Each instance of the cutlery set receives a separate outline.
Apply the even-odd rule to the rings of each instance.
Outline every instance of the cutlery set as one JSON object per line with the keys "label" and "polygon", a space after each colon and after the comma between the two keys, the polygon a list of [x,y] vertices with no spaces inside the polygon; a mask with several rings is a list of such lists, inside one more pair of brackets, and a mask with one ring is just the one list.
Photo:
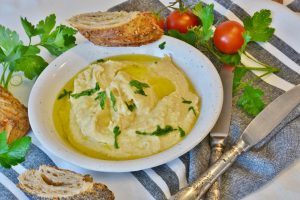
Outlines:
{"label": "cutlery set", "polygon": [[211,162],[212,164],[207,171],[202,174],[196,181],[189,186],[182,189],[176,194],[170,198],[176,200],[194,200],[202,198],[207,192],[207,198],[216,200],[220,199],[220,193],[219,189],[220,185],[220,181],[219,177],[230,167],[241,153],[245,152],[262,140],[300,103],[300,85],[298,85],[277,98],[264,109],[248,126],[234,145],[226,152],[222,155],[224,143],[229,131],[231,108],[231,94],[232,72],[228,72],[223,69],[220,74],[223,83],[224,91],[224,99],[222,111],[216,124],[210,134],[212,151],[211,158]]}

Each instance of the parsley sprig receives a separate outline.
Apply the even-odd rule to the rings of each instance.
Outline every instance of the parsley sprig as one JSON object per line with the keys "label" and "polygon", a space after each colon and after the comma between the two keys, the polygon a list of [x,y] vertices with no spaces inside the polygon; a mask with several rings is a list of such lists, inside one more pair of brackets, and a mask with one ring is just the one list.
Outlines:
{"label": "parsley sprig", "polygon": [[125,102],[125,103],[129,111],[130,110],[132,113],[136,108],[136,106],[134,102],[132,101],[134,100],[129,100],[131,101]]}
{"label": "parsley sprig", "polygon": [[120,130],[119,126],[115,126],[113,130],[114,138],[114,146],[117,150],[119,147],[118,140],[117,139],[120,134],[121,134],[121,130]]}
{"label": "parsley sprig", "polygon": [[[20,40],[18,33],[5,27],[0,24],[0,63],[3,67],[2,73],[0,79],[0,84],[7,88],[14,73],[17,72],[23,72],[25,77],[31,80],[37,77],[45,69],[48,64],[39,54],[40,52],[40,47],[46,48],[52,55],[57,56],[74,46],[75,46],[75,38],[76,30],[66,26],[62,25],[55,27],[56,22],[56,18],[54,14],[52,14],[42,20],[36,25],[34,25],[25,18],[21,18],[21,23],[25,32],[29,39],[27,44]],[[32,38],[38,36],[41,40],[36,44],[32,44]]]}
{"label": "parsley sprig", "polygon": [[78,97],[86,96],[90,96],[94,94],[95,93],[100,90],[100,87],[98,82],[96,83],[94,88],[85,90],[78,93],[74,93],[70,95],[72,97],[76,99],[80,98]]}
{"label": "parsley sprig", "polygon": [[102,110],[104,109],[107,96],[106,97],[106,92],[104,91],[102,91],[98,93],[96,98],[95,99],[95,100],[99,100],[99,103]]}
{"label": "parsley sprig", "polygon": [[59,95],[57,99],[61,99],[67,96],[70,97],[70,96],[72,92],[73,91],[69,91],[65,89],[63,89],[63,90]]}
{"label": "parsley sprig", "polygon": [[114,92],[110,91],[110,98],[112,105],[114,111],[117,112],[116,102],[116,98],[113,93]]}
{"label": "parsley sprig", "polygon": [[178,125],[178,129],[171,127],[173,126],[167,125],[163,128],[160,127],[160,125],[157,125],[156,130],[152,131],[154,132],[149,132],[143,131],[145,132],[140,131],[136,131],[136,134],[140,135],[151,136],[162,136],[166,135],[171,132],[176,131],[178,130],[180,135],[180,137],[184,137],[186,134],[184,130],[179,126]]}
{"label": "parsley sprig", "polygon": [[166,125],[165,128],[162,128],[158,125],[157,124],[156,130],[152,132],[149,133],[147,132],[136,131],[136,134],[143,135],[159,136],[162,136],[167,134],[173,131],[178,130],[176,129],[175,129],[171,126],[170,125]]}
{"label": "parsley sprig", "polygon": [[0,131],[0,166],[1,166],[5,168],[10,168],[24,161],[27,153],[29,149],[31,142],[31,138],[27,136],[21,138],[16,140],[10,144],[7,143],[7,135],[6,131],[2,131],[1,133]]}
{"label": "parsley sprig", "polygon": [[134,93],[144,95],[142,96],[147,96],[145,92],[144,93],[144,88],[149,88],[150,86],[146,83],[141,82],[136,80],[131,80],[129,83],[129,85],[136,88],[136,91],[135,89]]}
{"label": "parsley sprig", "polygon": [[[279,69],[270,66],[254,59],[246,52],[247,44],[251,42],[266,42],[273,36],[275,29],[270,27],[272,20],[270,10],[263,9],[257,12],[251,17],[246,17],[243,22],[245,30],[243,35],[244,43],[238,53],[232,54],[225,54],[219,51],[214,45],[212,39],[213,33],[213,26],[214,16],[213,11],[214,5],[212,4],[204,6],[200,3],[197,3],[192,10],[195,15],[198,16],[203,26],[197,26],[190,29],[184,34],[174,30],[170,30],[168,33],[169,35],[184,41],[198,48],[205,49],[211,53],[224,64],[235,66],[233,90],[235,94],[239,95],[237,105],[250,116],[255,116],[266,106],[262,98],[264,94],[262,90],[258,88],[254,88],[252,85],[256,78],[247,82],[243,82],[243,77],[251,70],[261,71],[264,72],[259,78],[267,75],[271,73],[275,73],[279,71]],[[241,63],[241,56],[244,55],[249,59],[263,66],[263,67],[246,66]]]}

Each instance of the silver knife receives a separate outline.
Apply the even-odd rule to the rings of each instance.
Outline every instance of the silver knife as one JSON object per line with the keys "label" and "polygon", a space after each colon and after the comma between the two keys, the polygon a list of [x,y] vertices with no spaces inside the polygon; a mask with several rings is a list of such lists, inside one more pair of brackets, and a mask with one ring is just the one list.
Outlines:
{"label": "silver knife", "polygon": [[219,160],[215,163],[204,173],[191,185],[179,191],[178,193],[171,197],[171,199],[182,200],[193,200],[200,199],[210,187],[214,181],[230,167],[236,159],[241,153],[246,151],[254,145],[261,141],[265,137],[300,103],[300,85],[298,85],[277,98],[270,104],[249,124],[233,147],[228,151],[223,154]]}
{"label": "silver knife", "polygon": [[[222,67],[220,72],[220,76],[222,81],[224,93],[224,99],[222,108],[221,113],[214,127],[210,133],[210,143],[211,147],[210,166],[217,161],[221,156],[223,152],[224,146],[224,139],[228,136],[229,132],[230,124],[231,120],[232,98],[233,71],[227,68]],[[221,177],[219,177],[213,184],[207,193],[206,200],[220,200],[220,189]]]}

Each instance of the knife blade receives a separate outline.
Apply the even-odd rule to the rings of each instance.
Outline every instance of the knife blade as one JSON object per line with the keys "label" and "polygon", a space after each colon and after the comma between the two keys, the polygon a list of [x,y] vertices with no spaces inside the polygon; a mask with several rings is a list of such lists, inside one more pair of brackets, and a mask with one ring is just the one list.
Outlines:
{"label": "knife blade", "polygon": [[[224,142],[229,133],[230,124],[231,120],[232,98],[233,71],[227,68],[222,67],[219,74],[222,81],[223,88],[224,98],[222,109],[219,117],[215,125],[210,133],[210,143],[211,149],[210,162],[209,164],[211,165],[217,161],[221,156],[223,152],[224,146]],[[220,189],[221,177],[219,177],[211,187],[207,193],[206,199],[211,200],[216,200],[220,199]]]}
{"label": "knife blade", "polygon": [[193,200],[198,199],[206,193],[206,192],[217,178],[227,170],[241,153],[248,150],[251,147],[259,142],[264,138],[300,103],[300,84],[293,88],[277,98],[264,109],[247,127],[242,134],[239,139],[233,147],[228,151],[223,154],[220,159],[216,162],[204,173],[191,185],[185,188],[181,189],[178,193],[171,197],[171,199],[182,200]]}

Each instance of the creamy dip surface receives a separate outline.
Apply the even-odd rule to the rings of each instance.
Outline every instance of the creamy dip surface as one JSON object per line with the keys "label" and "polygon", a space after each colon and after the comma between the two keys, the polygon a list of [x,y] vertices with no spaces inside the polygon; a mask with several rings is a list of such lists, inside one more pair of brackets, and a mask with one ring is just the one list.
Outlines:
{"label": "creamy dip surface", "polygon": [[65,85],[54,105],[53,117],[55,126],[59,134],[64,138],[66,142],[79,151],[89,156],[109,160],[124,160],[145,157],[155,154],[171,147],[183,139],[192,129],[199,115],[200,105],[200,99],[193,87],[183,72],[173,64],[170,57],[161,58],[143,55],[123,55],[100,60],[91,64],[79,73]]}

